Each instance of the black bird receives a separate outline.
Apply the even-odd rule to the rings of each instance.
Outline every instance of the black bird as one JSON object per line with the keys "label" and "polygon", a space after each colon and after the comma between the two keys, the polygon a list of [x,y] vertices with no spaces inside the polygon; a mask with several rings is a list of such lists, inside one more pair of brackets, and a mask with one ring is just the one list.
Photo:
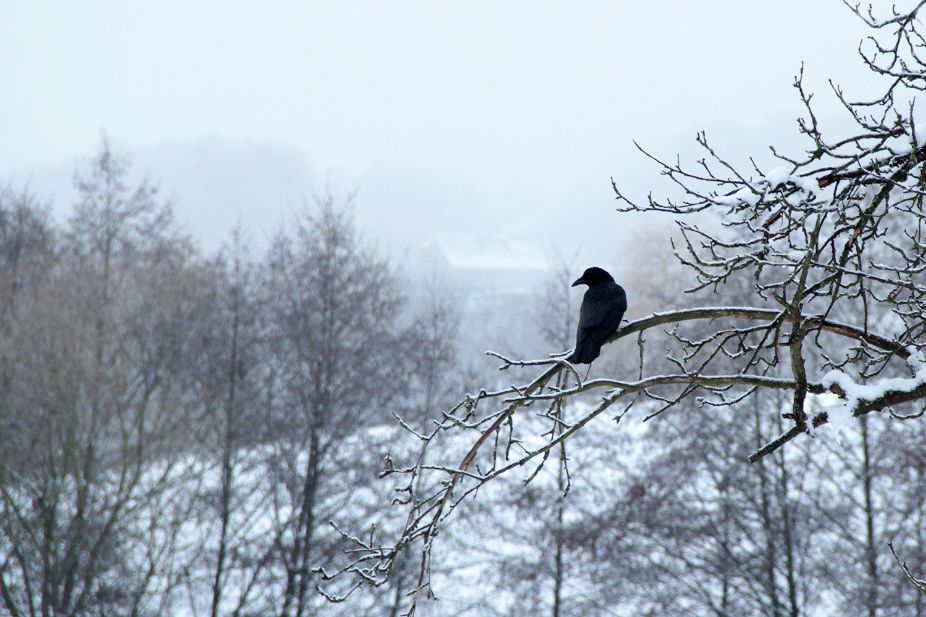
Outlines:
{"label": "black bird", "polygon": [[572,284],[573,287],[583,284],[588,285],[581,305],[575,350],[567,359],[572,364],[590,364],[599,356],[601,347],[610,335],[618,329],[628,305],[624,289],[616,283],[609,273],[598,267],[587,268],[582,276]]}

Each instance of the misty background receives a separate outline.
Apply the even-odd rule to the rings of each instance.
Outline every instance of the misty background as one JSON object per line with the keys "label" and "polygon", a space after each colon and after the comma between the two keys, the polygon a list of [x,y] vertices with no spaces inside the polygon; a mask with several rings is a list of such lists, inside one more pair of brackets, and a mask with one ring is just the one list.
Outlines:
{"label": "misty background", "polygon": [[803,62],[808,80],[831,124],[846,120],[827,91],[829,79],[862,96],[868,75],[852,52],[865,31],[860,21],[835,0],[828,2],[592,2],[576,6],[545,2],[439,4],[423,2],[273,2],[256,7],[239,2],[79,3],[6,4],[0,24],[0,169],[61,209],[72,207],[75,159],[92,155],[103,134],[133,158],[133,172],[147,175],[173,201],[177,217],[207,250],[218,247],[238,223],[258,246],[306,199],[328,187],[357,192],[356,210],[360,226],[389,253],[399,258],[438,235],[457,234],[530,242],[547,255],[554,245],[581,263],[609,265],[617,271],[628,264],[620,243],[643,222],[614,214],[609,178],[613,176],[630,193],[643,197],[658,181],[657,170],[634,149],[633,139],[658,155],[692,154],[697,130],[707,130],[716,146],[736,161],[773,143],[784,149],[797,144],[793,121],[800,114],[799,101],[789,86]]}

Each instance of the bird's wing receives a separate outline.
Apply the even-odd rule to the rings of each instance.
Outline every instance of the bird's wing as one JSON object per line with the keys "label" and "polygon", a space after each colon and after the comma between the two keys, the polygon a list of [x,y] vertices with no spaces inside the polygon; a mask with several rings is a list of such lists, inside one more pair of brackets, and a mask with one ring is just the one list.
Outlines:
{"label": "bird's wing", "polygon": [[586,332],[598,329],[613,331],[619,325],[626,306],[626,300],[622,304],[619,299],[610,293],[606,295],[597,295],[585,298],[580,309],[579,332]]}

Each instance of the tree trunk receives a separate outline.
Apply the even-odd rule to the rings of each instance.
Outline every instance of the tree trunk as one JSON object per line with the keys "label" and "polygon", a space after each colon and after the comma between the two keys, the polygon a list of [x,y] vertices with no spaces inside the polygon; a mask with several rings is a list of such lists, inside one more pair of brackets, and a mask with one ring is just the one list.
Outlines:
{"label": "tree trunk", "polygon": [[877,562],[877,549],[875,543],[875,515],[873,497],[873,474],[871,466],[871,454],[868,425],[868,420],[866,416],[860,416],[863,463],[863,483],[866,533],[866,564],[868,584],[864,600],[867,610],[868,617],[877,617],[878,611],[878,588],[880,583]]}
{"label": "tree trunk", "polygon": [[224,574],[228,540],[228,530],[231,512],[231,495],[234,478],[232,462],[234,442],[235,421],[234,420],[237,395],[239,314],[237,304],[233,309],[232,333],[230,363],[228,374],[229,386],[225,409],[222,463],[220,529],[219,545],[214,576],[211,612],[211,617],[218,617],[219,609],[222,597]]}
{"label": "tree trunk", "polygon": [[779,470],[780,505],[783,527],[782,534],[785,550],[785,556],[786,576],[790,617],[800,617],[798,596],[795,549],[795,544],[793,534],[793,518],[789,501],[789,473],[784,451],[778,453],[777,459]]}
{"label": "tree trunk", "polygon": [[[760,511],[765,545],[763,569],[765,578],[765,585],[772,610],[772,617],[783,617],[783,608],[779,598],[775,571],[777,563],[776,536],[775,530],[772,524],[771,503],[767,464],[764,458],[757,461],[758,469],[760,500]],[[766,440],[761,429],[761,415],[758,408],[758,400],[756,396],[754,405],[755,434],[757,447],[761,447]]]}

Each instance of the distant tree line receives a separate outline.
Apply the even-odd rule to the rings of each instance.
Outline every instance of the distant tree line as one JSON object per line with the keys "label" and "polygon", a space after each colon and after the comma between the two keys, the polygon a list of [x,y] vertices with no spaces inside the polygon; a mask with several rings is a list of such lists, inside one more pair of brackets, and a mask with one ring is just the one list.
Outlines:
{"label": "distant tree line", "polygon": [[297,214],[271,241],[265,255],[253,256],[239,233],[217,254],[204,255],[174,221],[170,207],[149,183],[130,184],[128,162],[107,145],[74,176],[79,198],[67,223],[59,225],[28,191],[5,187],[0,194],[0,601],[4,613],[16,616],[141,615],[315,615],[322,608],[312,567],[332,558],[338,537],[327,529],[329,519],[365,520],[374,501],[368,494],[391,432],[392,412],[414,419],[439,406],[455,348],[453,308],[436,299],[413,311],[397,270],[358,236],[348,204],[326,194]]}

